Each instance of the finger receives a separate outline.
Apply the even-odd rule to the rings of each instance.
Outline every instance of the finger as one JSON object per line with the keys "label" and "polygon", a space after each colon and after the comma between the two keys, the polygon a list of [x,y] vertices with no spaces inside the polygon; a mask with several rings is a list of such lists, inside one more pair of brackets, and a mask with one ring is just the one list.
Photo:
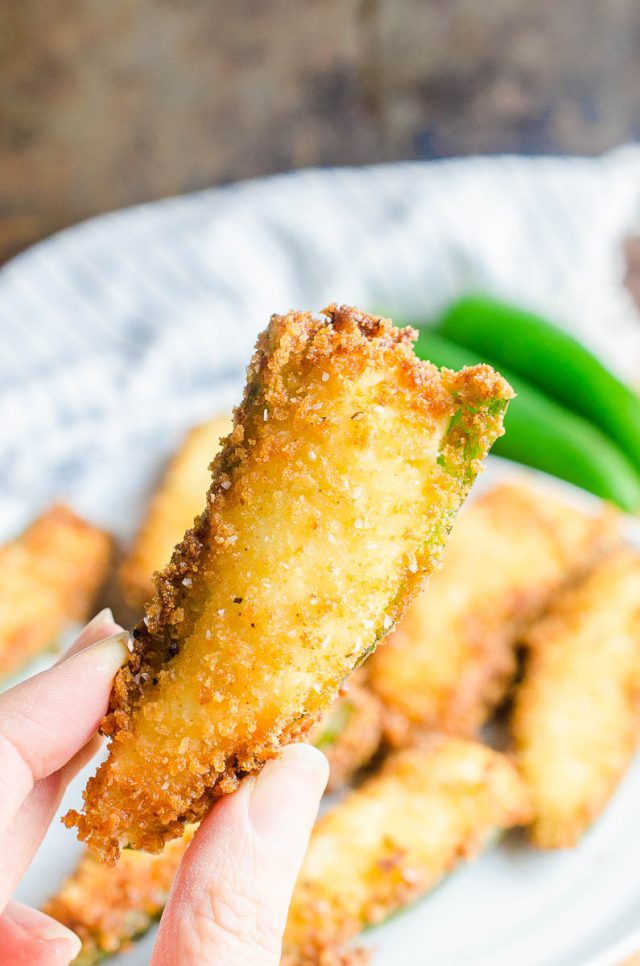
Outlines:
{"label": "finger", "polygon": [[62,662],[16,686],[0,696],[0,835],[1,837],[35,782],[59,770],[86,744],[99,725],[106,711],[114,674],[128,657],[127,634],[122,631],[85,649]]}
{"label": "finger", "polygon": [[4,906],[28,867],[58,809],[67,785],[78,772],[101,748],[103,741],[99,735],[94,735],[86,745],[59,771],[35,783],[10,826],[0,848],[0,909]]}
{"label": "finger", "polygon": [[58,664],[91,645],[123,630],[121,626],[116,623],[111,609],[107,607],[96,614],[85,626],[76,640],[59,659]]}
{"label": "finger", "polygon": [[66,966],[80,953],[81,943],[76,935],[45,914],[18,903],[10,903],[0,918],[0,938],[1,962],[7,966]]}
{"label": "finger", "polygon": [[221,799],[202,824],[183,860],[161,923],[151,966],[183,966],[186,962],[209,966],[223,963],[227,966],[277,966],[288,907],[328,775],[327,760],[316,749],[306,745],[290,745],[284,749],[281,757],[267,765],[256,779],[246,780],[237,793]]}

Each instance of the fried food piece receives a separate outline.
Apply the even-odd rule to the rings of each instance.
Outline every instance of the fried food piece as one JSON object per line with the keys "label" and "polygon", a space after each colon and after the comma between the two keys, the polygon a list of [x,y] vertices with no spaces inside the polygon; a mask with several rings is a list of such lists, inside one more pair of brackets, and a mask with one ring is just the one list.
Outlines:
{"label": "fried food piece", "polygon": [[[87,849],[74,871],[44,907],[44,911],[74,931],[82,941],[82,954],[74,962],[75,966],[93,966],[104,957],[126,948],[137,938],[143,935],[161,915],[175,874],[195,831],[195,826],[189,826],[183,838],[169,841],[159,854],[124,850],[115,866],[105,865]],[[363,685],[360,671],[356,671],[349,683],[348,688],[322,719],[310,739],[329,759],[331,772],[328,792],[344,785],[351,775],[371,759],[379,746],[382,734],[380,703]]]}
{"label": "fried food piece", "polygon": [[617,539],[617,518],[610,512],[591,517],[551,496],[543,488],[516,482],[499,485],[471,502],[461,514],[445,553],[443,568],[431,578],[425,592],[413,601],[404,619],[383,648],[368,662],[369,684],[387,708],[387,732],[394,744],[404,745],[413,726],[418,726],[460,735],[474,734],[504,697],[515,670],[516,642],[525,624],[537,615],[562,583],[584,568]]}
{"label": "fried food piece", "polygon": [[463,858],[472,859],[499,830],[527,822],[531,815],[527,789],[509,758],[480,743],[438,736],[419,746],[393,754],[379,772],[317,821],[292,900],[284,940],[284,961],[292,964],[325,962],[321,957],[356,936],[365,926],[376,924],[428,891]]}
{"label": "fried food piece", "polygon": [[383,733],[383,709],[380,702],[364,683],[361,671],[356,671],[347,684],[345,691],[323,717],[310,736],[310,741],[323,751],[329,762],[330,770],[328,790],[333,791],[345,785],[353,775],[371,761],[381,744]]}
{"label": "fried food piece", "polygon": [[85,790],[85,815],[72,812],[65,819],[104,860],[113,862],[124,845],[157,852],[167,839],[180,835],[185,823],[200,820],[216,796],[233,791],[242,775],[257,770],[284,744],[305,735],[334,699],[341,683],[399,617],[438,561],[445,538],[491,443],[500,432],[511,387],[487,365],[452,373],[417,359],[412,348],[413,333],[349,308],[329,308],[322,319],[299,313],[273,317],[250,364],[244,399],[234,416],[234,429],[213,464],[213,480],[205,511],[174,553],[171,563],[157,578],[155,596],[134,633],[134,652],[117,676],[105,732],[113,738],[109,756]]}
{"label": "fried food piece", "polygon": [[118,583],[123,599],[130,608],[140,610],[154,593],[153,574],[164,567],[170,559],[174,548],[202,510],[203,498],[210,483],[210,465],[220,446],[220,439],[231,431],[231,419],[225,416],[219,416],[191,429],[170,462],[162,480],[150,503],[146,516],[129,552],[119,568]]}
{"label": "fried food piece", "polygon": [[0,585],[0,679],[16,672],[38,654],[55,643],[60,633],[74,621],[84,621],[91,603],[104,580],[110,559],[112,543],[109,535],[79,517],[64,505],[53,505],[31,524],[23,534],[0,548],[0,570],[2,574]]}
{"label": "fried food piece", "polygon": [[524,777],[532,791],[535,816],[531,829],[532,843],[542,848],[573,847],[606,805],[620,781],[636,749],[640,731],[640,553],[625,547],[607,557],[577,586],[563,592],[545,617],[531,627],[524,638],[529,655],[524,678],[517,692],[513,716],[513,734]]}
{"label": "fried food piece", "polygon": [[103,864],[87,850],[74,871],[66,880],[58,891],[43,907],[43,911],[75,932],[82,941],[82,951],[74,961],[74,966],[93,966],[105,957],[125,949],[137,938],[143,935],[161,915],[167,900],[172,883],[182,858],[195,832],[196,826],[189,826],[182,838],[168,842],[161,853],[156,855],[130,850],[123,851],[116,865],[112,867]]}
{"label": "fried food piece", "polygon": [[[529,794],[508,757],[478,743],[436,736],[420,746],[391,755],[382,769],[317,822],[292,901],[285,936],[283,962],[293,966],[363,962],[365,953],[338,948],[367,925],[378,922],[427,891],[463,858],[473,858],[498,831],[530,820]],[[77,966],[93,966],[102,956],[117,952],[146,930],[162,912],[173,878],[194,831],[190,826],[184,838],[167,843],[159,855],[124,850],[115,867],[105,866],[89,852],[43,910],[79,934],[84,946]]]}

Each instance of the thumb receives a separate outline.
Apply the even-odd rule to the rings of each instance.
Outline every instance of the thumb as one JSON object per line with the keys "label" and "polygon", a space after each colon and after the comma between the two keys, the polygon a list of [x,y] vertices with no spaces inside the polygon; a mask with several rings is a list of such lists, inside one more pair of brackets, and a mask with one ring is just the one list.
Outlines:
{"label": "thumb", "polygon": [[221,799],[203,822],[183,860],[162,919],[151,966],[247,966],[278,966],[288,907],[328,776],[328,765],[323,755],[311,746],[296,744],[285,747],[280,758],[267,764],[258,777],[245,780],[237,792]]}

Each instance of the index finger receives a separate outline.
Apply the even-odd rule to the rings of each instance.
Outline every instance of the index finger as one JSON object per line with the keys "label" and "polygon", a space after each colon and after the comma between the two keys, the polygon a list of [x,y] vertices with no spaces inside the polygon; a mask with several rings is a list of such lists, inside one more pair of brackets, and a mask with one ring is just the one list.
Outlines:
{"label": "index finger", "polygon": [[97,729],[107,709],[113,678],[128,656],[127,633],[121,630],[107,638],[69,657],[61,663],[21,683],[0,696],[0,835],[3,834],[35,782],[57,771],[83,747]]}

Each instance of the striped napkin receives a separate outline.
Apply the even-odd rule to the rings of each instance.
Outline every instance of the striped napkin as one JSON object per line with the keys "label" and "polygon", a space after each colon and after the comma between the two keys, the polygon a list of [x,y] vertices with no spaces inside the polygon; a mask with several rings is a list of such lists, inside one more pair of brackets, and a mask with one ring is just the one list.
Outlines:
{"label": "striped napkin", "polygon": [[640,217],[640,147],[628,146],[597,159],[501,157],[397,164],[357,169],[310,170],[216,189],[110,214],[63,232],[19,256],[0,271],[0,538],[15,531],[52,498],[65,498],[78,511],[125,536],[134,524],[161,459],[169,453],[187,426],[237,401],[254,339],[271,314],[293,308],[317,310],[334,300],[407,318],[432,316],[460,292],[483,289],[541,311],[579,336],[625,377],[637,378],[640,361],[640,319],[623,286],[622,242]]}

